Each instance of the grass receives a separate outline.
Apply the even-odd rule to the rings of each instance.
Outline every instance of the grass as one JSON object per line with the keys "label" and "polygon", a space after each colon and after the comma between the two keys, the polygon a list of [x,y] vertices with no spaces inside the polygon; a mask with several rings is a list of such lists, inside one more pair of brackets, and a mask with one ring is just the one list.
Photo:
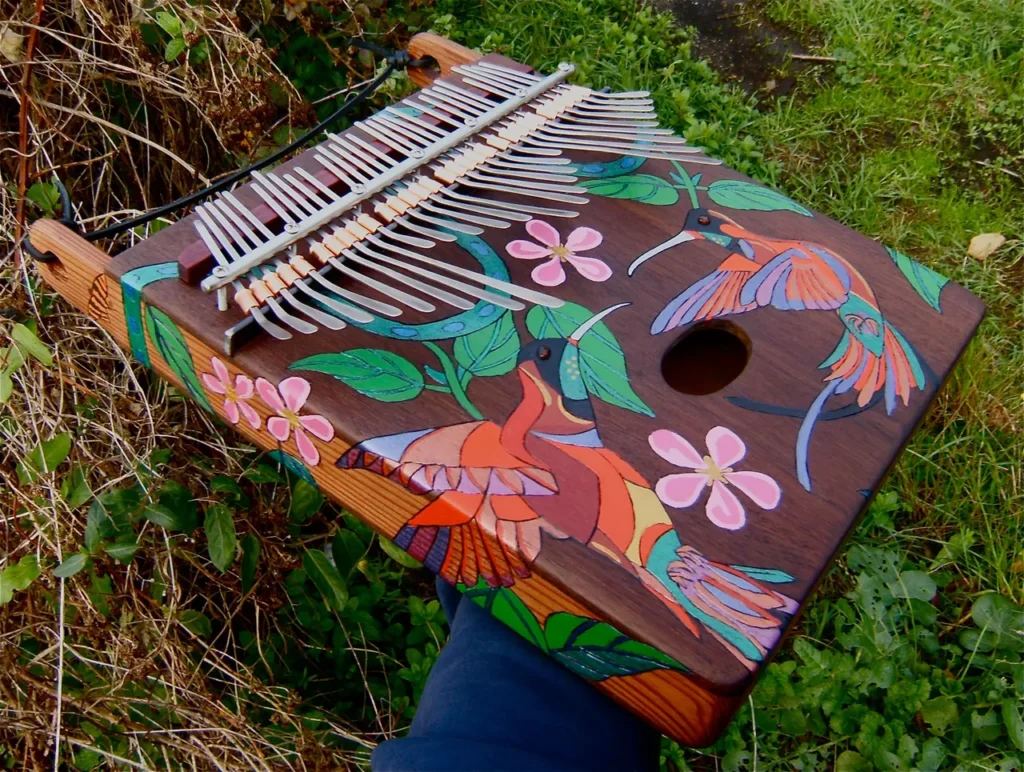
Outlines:
{"label": "grass", "polygon": [[[367,63],[346,56],[338,29],[394,42],[407,26],[432,27],[463,42],[548,69],[563,59],[579,64],[579,83],[652,91],[665,122],[738,169],[950,276],[984,298],[990,310],[979,335],[791,640],[722,740],[705,753],[663,744],[666,769],[1018,769],[1024,766],[1024,665],[1013,603],[1024,604],[1023,373],[1024,362],[1024,56],[1020,33],[1024,2],[896,0],[767,0],[755,10],[806,41],[812,53],[833,58],[802,71],[792,95],[755,102],[690,54],[690,35],[669,18],[627,1],[440,0],[407,5],[309,6],[288,22],[279,9],[242,4],[240,12],[261,34],[242,37],[228,15],[181,3],[160,5],[195,29],[91,7],[84,18],[49,16],[36,55],[36,82],[58,84],[34,96],[106,120],[121,132],[57,109],[31,114],[29,208],[34,216],[54,206],[45,170],[55,165],[94,225],[105,211],[129,212],[188,190],[196,179],[167,154],[131,136],[142,136],[209,175],[266,150],[336,103],[336,91],[367,76]],[[321,502],[307,484],[258,454],[94,334],[92,327],[7,263],[4,333],[22,321],[46,343],[55,363],[31,359],[19,368],[2,418],[4,481],[9,490],[0,531],[0,571],[38,561],[41,575],[0,608],[0,768],[52,768],[58,712],[61,760],[78,769],[123,767],[330,768],[363,763],[371,747],[407,725],[444,629],[422,573],[395,563],[364,529]],[[241,551],[259,559],[221,571],[199,522],[217,505],[228,508]],[[351,601],[326,609],[307,556],[330,550]],[[3,232],[18,233],[19,153],[1,155]],[[971,236],[1003,232],[1008,242],[984,262],[966,256]],[[3,147],[17,147],[19,101],[4,94]],[[91,80],[67,64],[94,55],[104,76]],[[61,581],[52,571],[77,553],[85,556],[77,573]],[[3,59],[2,72],[17,96],[23,64]],[[11,12],[18,34],[29,35],[31,17]],[[188,47],[176,65],[162,63],[171,45]]]}

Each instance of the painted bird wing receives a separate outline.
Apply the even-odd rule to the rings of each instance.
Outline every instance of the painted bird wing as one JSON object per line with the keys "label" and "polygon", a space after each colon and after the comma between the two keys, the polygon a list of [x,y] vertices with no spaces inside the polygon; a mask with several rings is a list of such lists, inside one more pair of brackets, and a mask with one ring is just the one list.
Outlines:
{"label": "painted bird wing", "polygon": [[756,273],[747,280],[739,296],[739,303],[749,307],[772,306],[780,310],[833,310],[839,308],[848,298],[851,286],[851,275],[841,258],[823,247],[801,242],[789,242],[789,246],[763,265]]}
{"label": "painted bird wing", "polygon": [[897,406],[897,399],[907,406],[913,387],[923,391],[926,384],[925,372],[914,349],[898,330],[888,322],[882,321],[882,343],[881,354],[875,353],[854,333],[847,329],[833,352],[819,367],[832,369],[825,380],[834,386],[832,393],[842,394],[852,390],[858,392],[857,403],[862,407],[868,404],[873,395],[884,389],[887,414],[891,414]]}
{"label": "painted bird wing", "polygon": [[692,322],[745,312],[756,307],[753,303],[743,302],[741,294],[748,279],[758,271],[760,265],[748,256],[734,254],[729,257],[713,272],[694,283],[668,303],[652,323],[651,334],[658,334],[681,327]]}
{"label": "painted bird wing", "polygon": [[415,492],[441,494],[414,516],[397,533],[394,542],[451,583],[474,586],[481,576],[491,586],[511,586],[516,579],[530,576],[527,564],[539,554],[541,530],[550,530],[529,504],[530,497],[554,495],[559,490],[550,471],[522,461],[499,446],[500,427],[487,420],[380,437],[357,444],[338,460],[339,468],[366,469],[395,481]]}

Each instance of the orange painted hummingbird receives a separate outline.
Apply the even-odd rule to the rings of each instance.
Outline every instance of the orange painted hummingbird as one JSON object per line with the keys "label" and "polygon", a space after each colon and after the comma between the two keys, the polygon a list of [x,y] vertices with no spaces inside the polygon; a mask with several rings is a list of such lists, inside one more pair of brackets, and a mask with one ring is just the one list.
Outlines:
{"label": "orange painted hummingbird", "polygon": [[785,618],[796,611],[796,603],[767,585],[794,581],[790,575],[771,569],[726,566],[707,559],[691,546],[683,545],[663,505],[642,475],[601,441],[591,400],[580,372],[580,340],[612,312],[628,304],[621,303],[592,316],[567,337],[537,340],[522,346],[515,367],[522,391],[521,400],[504,422],[477,421],[369,439],[353,447],[337,461],[340,468],[366,469],[394,480],[417,493],[435,493],[436,498],[406,523],[394,541],[449,582],[474,586],[481,577],[491,586],[509,586],[530,575],[530,565],[542,550],[542,532],[555,539],[573,538],[625,568],[674,613],[689,631],[699,637],[705,629],[751,669],[778,638]]}
{"label": "orange painted hummingbird", "polygon": [[742,314],[768,305],[782,311],[826,310],[836,312],[845,329],[839,343],[819,367],[829,369],[824,386],[809,407],[798,432],[796,452],[797,477],[806,490],[812,489],[807,459],[812,428],[830,397],[855,390],[859,407],[865,407],[874,395],[883,391],[887,413],[891,414],[897,408],[897,398],[907,405],[913,388],[923,390],[926,384],[925,370],[912,346],[897,329],[884,318],[872,289],[852,264],[836,252],[820,244],[804,240],[781,239],[755,234],[721,213],[699,208],[690,211],[679,234],[639,256],[629,267],[630,276],[648,260],[676,246],[695,240],[709,240],[729,253],[716,270],[691,285],[667,304],[652,323],[651,334],[660,334],[697,321]]}

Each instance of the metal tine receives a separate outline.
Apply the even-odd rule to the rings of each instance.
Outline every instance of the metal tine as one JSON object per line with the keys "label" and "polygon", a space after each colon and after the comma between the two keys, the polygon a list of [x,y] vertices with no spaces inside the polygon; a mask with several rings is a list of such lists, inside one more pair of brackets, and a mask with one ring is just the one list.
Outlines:
{"label": "metal tine", "polygon": [[462,106],[449,100],[447,101],[442,98],[445,95],[439,94],[429,93],[425,90],[418,93],[419,98],[435,106],[445,110],[466,120],[476,121],[477,115],[465,111]]}
{"label": "metal tine", "polygon": [[410,222],[407,216],[403,215],[394,219],[393,222],[401,225],[410,231],[439,241],[451,243],[457,240],[456,236]]}
{"label": "metal tine", "polygon": [[[525,307],[522,303],[499,296],[493,293],[423,268],[380,253],[363,244],[357,244],[356,247],[378,259],[417,275],[437,281],[471,296],[511,310],[521,310]],[[373,243],[382,248],[397,254],[413,254],[401,249],[377,240]],[[470,302],[468,310],[476,304]]]}
{"label": "metal tine", "polygon": [[389,170],[398,164],[397,161],[378,149],[370,142],[368,142],[356,134],[350,133],[345,138],[353,144],[357,144],[371,154],[377,157]]}
{"label": "metal tine", "polygon": [[600,98],[607,95],[602,95],[597,92],[592,92],[577,103],[587,107],[592,107],[596,109],[617,109],[623,107],[632,107],[645,106],[653,109],[654,103],[652,99],[646,98],[608,100]]}
{"label": "metal tine", "polygon": [[[284,180],[290,184],[294,190],[306,196],[306,200],[316,204],[321,210],[329,206],[328,202],[321,198],[315,186],[311,186],[304,180],[301,181],[289,172],[282,175]],[[339,198],[327,189],[329,194],[328,198],[333,201]]]}
{"label": "metal tine", "polygon": [[440,113],[425,105],[422,105],[417,102],[413,102],[411,98],[406,98],[405,104],[421,112],[421,113],[430,115],[439,120],[457,127],[463,124],[451,115],[447,115]]}
{"label": "metal tine", "polygon": [[[343,329],[348,326],[345,322],[321,311],[296,298],[290,287],[280,293],[288,302],[292,307],[328,329],[335,330]],[[283,265],[282,261],[278,260],[274,262],[276,266]],[[274,272],[268,267],[264,266],[268,274]]]}
{"label": "metal tine", "polygon": [[443,83],[439,81],[424,90],[439,99],[452,101],[455,104],[459,105],[472,112],[477,116],[481,115],[487,112],[490,108],[495,106],[493,102],[488,102],[481,104],[475,100],[468,98],[462,94],[443,87]]}
{"label": "metal tine", "polygon": [[313,175],[301,167],[296,166],[294,171],[302,177],[305,182],[311,185],[322,193],[330,202],[340,200],[340,196],[319,180]]}
{"label": "metal tine", "polygon": [[484,112],[494,107],[497,104],[493,101],[462,88],[454,84],[439,80],[434,83],[432,88],[449,94],[453,97],[465,103],[475,105]]}
{"label": "metal tine", "polygon": [[296,228],[296,221],[288,211],[280,205],[274,195],[274,188],[269,185],[266,190],[259,182],[254,180],[252,184],[253,189],[264,201],[285,223],[285,230],[293,232]]}
{"label": "metal tine", "polygon": [[243,205],[231,191],[226,191],[220,194],[220,198],[229,202],[241,213],[243,217],[249,221],[264,238],[271,239],[274,235],[272,231],[262,222],[247,208]]}
{"label": "metal tine", "polygon": [[661,135],[648,135],[641,133],[621,132],[608,129],[588,128],[572,128],[566,125],[547,125],[543,130],[548,133],[571,136],[581,136],[616,139],[634,140],[649,137],[648,142],[652,144],[673,145],[687,145],[686,140],[677,136]]}
{"label": "metal tine", "polygon": [[393,106],[384,107],[384,112],[394,116],[398,116],[407,121],[413,122],[426,132],[431,133],[442,139],[447,138],[450,134],[434,125],[422,120],[417,116],[411,115]]}
{"label": "metal tine", "polygon": [[428,249],[436,246],[436,242],[431,240],[396,232],[392,230],[387,230],[381,229],[381,232],[387,233],[397,241],[404,243],[417,248]]}
{"label": "metal tine", "polygon": [[440,141],[439,139],[408,123],[400,121],[389,115],[379,114],[374,117],[376,121],[384,123],[391,127],[392,131],[415,142],[422,143],[424,148],[428,148]]}
{"label": "metal tine", "polygon": [[492,166],[522,172],[534,172],[549,181],[576,182],[573,167],[563,166],[549,166],[535,165],[523,162],[513,162],[495,157],[488,161],[488,166]]}
{"label": "metal tine", "polygon": [[[618,99],[633,100],[650,98],[651,92],[644,90],[639,91],[609,92],[592,90],[588,98],[593,98],[613,101]],[[568,84],[559,84],[551,90],[555,93],[564,93],[569,89]]]}
{"label": "metal tine", "polygon": [[[520,149],[517,145],[495,155],[494,158],[499,158],[534,165],[541,165],[547,167],[569,166],[573,163],[570,159],[559,156],[546,156],[542,157],[530,156],[529,157],[516,155]],[[475,142],[473,146],[484,147]]]}
{"label": "metal tine", "polygon": [[343,167],[360,179],[360,184],[364,187],[381,174],[385,173],[389,170],[378,170],[378,166],[372,166],[365,162],[353,151],[337,143],[332,142],[321,145],[319,149],[330,157],[344,162]]}
{"label": "metal tine", "polygon": [[[327,306],[340,315],[354,322],[361,323],[368,323],[373,321],[374,317],[366,311],[353,305],[337,301],[319,292],[308,284],[305,277],[293,285],[313,299]],[[283,260],[276,258],[275,265],[281,267],[285,265]],[[320,276],[315,270],[309,277]],[[294,254],[298,254],[293,246],[289,251]]]}
{"label": "metal tine", "polygon": [[[537,291],[466,269],[456,265],[396,247],[392,251],[403,256],[416,261],[473,281],[480,284],[532,303],[549,307],[558,307],[564,304],[561,300]],[[378,241],[376,235],[371,235],[367,239],[373,243]]]}
{"label": "metal tine", "polygon": [[[323,269],[318,269],[308,274],[309,278],[339,296],[373,311],[381,315],[394,318],[402,314],[402,310],[390,304],[367,297],[344,288],[327,279],[322,273]],[[365,277],[351,269],[343,266],[341,262],[332,257],[328,262],[331,266],[359,281],[364,281]],[[382,285],[386,289],[386,285]]]}
{"label": "metal tine", "polygon": [[[264,330],[273,337],[279,340],[288,340],[293,337],[290,332],[266,318],[259,308],[251,308],[249,313]],[[196,222],[195,228],[217,262],[223,265],[229,262],[223,255],[217,242],[201,222]],[[236,281],[232,285],[238,289],[242,286]]]}
{"label": "metal tine", "polygon": [[581,122],[599,123],[626,124],[638,127],[655,128],[659,126],[656,115],[647,116],[635,113],[590,113],[578,111],[575,107],[571,107],[562,112],[561,120],[570,119]]}
{"label": "metal tine", "polygon": [[591,113],[596,115],[617,114],[650,115],[652,119],[656,119],[656,113],[652,106],[644,105],[631,105],[627,104],[617,105],[596,105],[585,102],[579,102],[572,109],[586,113]]}
{"label": "metal tine", "polygon": [[518,155],[512,150],[508,150],[496,154],[490,158],[490,162],[513,167],[527,169],[533,169],[547,173],[572,175],[571,160],[559,157],[545,157],[523,156]]}
{"label": "metal tine", "polygon": [[353,191],[358,193],[365,189],[365,184],[354,178],[337,164],[333,159],[337,157],[333,154],[329,157],[320,153],[328,151],[326,147],[321,146],[318,153],[314,157],[323,167],[327,169],[343,182]]}
{"label": "metal tine", "polygon": [[[346,275],[376,290],[386,296],[413,309],[426,313],[436,310],[436,306],[429,302],[365,275],[346,265],[344,261],[352,250],[346,249],[340,255],[343,259],[339,260],[337,256],[328,259],[328,263]],[[342,226],[335,226],[335,230],[340,230]],[[397,316],[401,313],[400,309],[394,309],[398,312]]]}
{"label": "metal tine", "polygon": [[[699,148],[688,148],[658,149],[646,144],[631,144],[611,142],[600,143],[569,139],[565,137],[552,136],[539,133],[534,136],[525,138],[521,141],[530,143],[537,142],[543,143],[547,146],[555,148],[589,150],[608,153],[616,152],[655,158],[690,160],[690,157],[701,153]],[[718,162],[707,161],[712,165],[718,165]]]}
{"label": "metal tine", "polygon": [[235,218],[234,214],[229,211],[226,215],[222,213],[214,200],[197,208],[197,212],[202,217],[209,212],[228,234],[236,245],[244,252],[249,250],[248,239],[254,248],[261,243],[252,231],[243,223],[239,222],[241,229],[232,222]]}
{"label": "metal tine", "polygon": [[517,70],[493,63],[482,61],[477,61],[472,64],[466,66],[472,68],[482,68],[494,71],[501,74],[506,74],[510,77],[520,79],[530,84],[538,82],[542,80],[542,76]]}
{"label": "metal tine", "polygon": [[510,178],[522,179],[539,182],[565,183],[570,184],[577,181],[578,177],[564,174],[551,174],[543,172],[534,172],[527,168],[518,167],[508,164],[494,164],[490,162],[486,162],[475,168],[479,171],[486,171],[498,175]]}
{"label": "metal tine", "polygon": [[414,157],[420,157],[423,153],[423,149],[429,145],[423,143],[419,138],[394,131],[389,125],[373,117],[364,121],[359,126],[365,130],[375,132],[378,136],[382,135],[388,138],[408,155]]}
{"label": "metal tine", "polygon": [[[557,150],[544,148],[533,148],[524,146],[520,144],[514,146],[515,152],[528,155],[545,156],[560,156],[561,152]],[[481,138],[486,142],[487,138],[494,135],[488,135]]]}
{"label": "metal tine", "polygon": [[[361,158],[365,153],[350,143],[346,137],[329,132],[327,144],[336,152],[343,152],[354,162],[358,159],[361,169],[372,169],[373,175],[384,173],[390,170],[390,166],[385,165],[375,157]],[[390,163],[390,159],[385,155],[379,154],[386,160]]]}
{"label": "metal tine", "polygon": [[503,185],[488,183],[463,177],[459,180],[460,184],[473,188],[514,194],[571,204],[588,204],[588,199],[583,197],[557,193],[534,189],[513,188]]}
{"label": "metal tine", "polygon": [[566,113],[561,116],[557,122],[560,126],[570,121],[572,125],[605,127],[622,130],[648,133],[654,135],[672,135],[675,133],[670,129],[660,127],[656,121],[635,121],[631,122],[621,121],[608,121],[577,116]]}
{"label": "metal tine", "polygon": [[417,157],[422,155],[422,150],[407,144],[408,143],[398,141],[381,132],[376,126],[371,125],[367,120],[359,124],[359,128],[367,133],[390,148],[400,153],[405,157]]}
{"label": "metal tine", "polygon": [[308,214],[314,214],[316,210],[301,199],[291,195],[287,187],[281,180],[271,173],[265,175],[257,171],[252,171],[253,176],[265,185],[268,189],[273,190],[278,197],[291,211],[300,220],[305,219]]}
{"label": "metal tine", "polygon": [[466,211],[501,218],[512,221],[521,222],[527,221],[531,219],[531,215],[509,210],[504,210],[482,205],[488,203],[486,199],[480,199],[480,203],[476,204],[468,204],[453,200],[447,197],[448,190],[443,190],[438,192],[436,201],[445,203],[445,205]]}
{"label": "metal tine", "polygon": [[[317,207],[303,195],[299,189],[293,186],[277,175],[273,173],[267,173],[265,176],[280,188],[279,189],[309,215],[314,215],[319,211]],[[327,205],[321,202],[321,209]]]}
{"label": "metal tine", "polygon": [[466,196],[448,188],[442,194],[448,197],[469,204],[477,205],[482,202],[486,202],[488,206],[492,206],[501,209],[507,209],[513,212],[520,212],[531,215],[570,218],[578,217],[579,213],[571,210],[565,210],[497,200]]}
{"label": "metal tine", "polygon": [[[411,287],[435,299],[459,309],[466,310],[473,308],[474,303],[440,288],[425,283],[385,267],[385,265],[397,265],[405,267],[402,263],[367,247],[358,241],[353,247],[345,252],[346,258],[358,264],[364,265],[407,286]],[[375,260],[369,260],[353,253],[353,249],[373,257]]]}
{"label": "metal tine", "polygon": [[473,225],[469,225],[457,222],[442,220],[419,211],[419,206],[407,209],[406,215],[430,224],[442,227],[468,235],[479,235],[483,233],[483,229]]}
{"label": "metal tine", "polygon": [[453,219],[481,226],[502,229],[507,229],[512,223],[491,217],[468,214],[461,211],[456,207],[449,206],[442,199],[435,199],[435,202],[423,201],[418,204],[419,207]]}
{"label": "metal tine", "polygon": [[471,71],[464,66],[456,66],[451,69],[461,76],[465,83],[485,90],[504,95],[509,98],[522,95],[529,84],[524,84],[516,82],[510,82],[497,74],[493,72],[482,69]]}
{"label": "metal tine", "polygon": [[534,183],[525,182],[511,177],[507,177],[502,173],[495,173],[488,174],[475,170],[469,170],[466,175],[483,182],[498,184],[504,184],[512,188],[571,194],[576,193],[585,193],[587,189],[577,186],[569,185]]}

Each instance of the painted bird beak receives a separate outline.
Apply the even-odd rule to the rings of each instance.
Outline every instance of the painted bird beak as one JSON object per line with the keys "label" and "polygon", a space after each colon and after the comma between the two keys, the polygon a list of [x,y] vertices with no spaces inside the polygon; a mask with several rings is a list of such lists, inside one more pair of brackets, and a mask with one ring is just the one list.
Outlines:
{"label": "painted bird beak", "polygon": [[623,302],[609,307],[599,312],[584,322],[572,333],[567,337],[570,344],[578,346],[580,339],[598,323],[614,311],[631,304],[627,302]]}
{"label": "painted bird beak", "polygon": [[667,250],[684,243],[695,240],[697,238],[691,231],[683,230],[673,237],[644,253],[633,261],[628,270],[628,275],[632,275],[643,263],[652,258]]}

